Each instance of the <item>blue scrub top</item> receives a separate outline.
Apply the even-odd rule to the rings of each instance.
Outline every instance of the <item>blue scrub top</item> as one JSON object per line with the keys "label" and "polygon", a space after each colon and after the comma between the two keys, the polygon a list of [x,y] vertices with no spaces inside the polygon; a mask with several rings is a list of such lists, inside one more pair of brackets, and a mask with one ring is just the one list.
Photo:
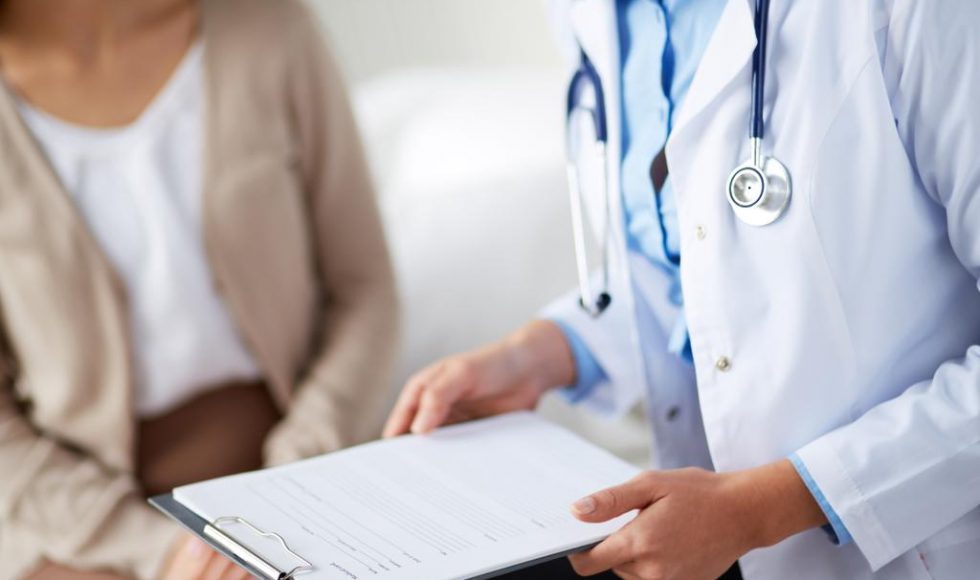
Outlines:
{"label": "blue scrub top", "polygon": [[[686,320],[683,314],[683,295],[680,278],[680,245],[674,194],[669,175],[660,192],[655,191],[650,174],[652,162],[665,145],[676,113],[684,101],[698,66],[723,10],[727,0],[616,0],[621,61],[622,151],[621,182],[627,241],[630,246],[667,273],[670,279],[669,299],[682,310],[669,339],[669,350],[688,361],[692,360]],[[605,378],[605,374],[585,345],[571,329],[563,326],[563,330],[572,348],[578,370],[578,380],[567,393],[572,400],[584,398],[595,384]]]}
{"label": "blue scrub top", "polygon": [[[651,163],[667,142],[677,110],[682,106],[704,52],[725,6],[727,0],[617,0],[621,60],[623,130],[622,189],[628,243],[671,277],[670,300],[683,309],[683,295],[680,278],[680,243],[673,187],[669,175],[660,192],[655,191],[650,175]],[[685,318],[682,312],[668,342],[670,350],[688,361],[692,359]]]}

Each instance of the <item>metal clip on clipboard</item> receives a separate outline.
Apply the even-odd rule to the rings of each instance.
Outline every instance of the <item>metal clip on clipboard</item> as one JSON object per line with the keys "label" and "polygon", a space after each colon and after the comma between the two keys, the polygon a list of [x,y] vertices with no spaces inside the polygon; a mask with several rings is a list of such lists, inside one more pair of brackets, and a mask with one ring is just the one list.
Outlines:
{"label": "metal clip on clipboard", "polygon": [[[313,570],[313,565],[299,554],[289,547],[285,540],[278,534],[261,530],[243,518],[235,516],[218,518],[206,525],[203,530],[203,535],[237,557],[262,574],[264,580],[291,580],[296,576]],[[281,570],[266,558],[257,553],[235,538],[224,529],[229,524],[239,524],[258,536],[275,540],[287,553],[298,561],[298,565],[287,571]]]}

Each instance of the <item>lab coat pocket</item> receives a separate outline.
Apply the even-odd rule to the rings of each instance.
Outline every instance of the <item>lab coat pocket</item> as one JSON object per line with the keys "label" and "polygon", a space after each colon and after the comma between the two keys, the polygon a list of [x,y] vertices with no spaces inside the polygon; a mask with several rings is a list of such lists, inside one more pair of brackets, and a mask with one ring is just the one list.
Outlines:
{"label": "lab coat pocket", "polygon": [[925,541],[917,547],[920,559],[933,580],[974,580],[980,576],[980,507],[970,512],[946,528]]}
{"label": "lab coat pocket", "polygon": [[980,539],[938,548],[922,549],[917,551],[922,564],[929,580],[976,580],[980,575]]}

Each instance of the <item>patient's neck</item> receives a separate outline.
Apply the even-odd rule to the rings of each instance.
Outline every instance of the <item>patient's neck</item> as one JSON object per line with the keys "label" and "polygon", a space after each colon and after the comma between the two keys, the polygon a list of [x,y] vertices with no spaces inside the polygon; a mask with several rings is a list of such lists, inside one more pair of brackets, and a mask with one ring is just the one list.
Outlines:
{"label": "patient's neck", "polygon": [[36,54],[49,55],[55,51],[63,58],[73,58],[80,65],[95,62],[123,46],[134,37],[165,22],[186,11],[193,2],[189,0],[4,0],[0,5],[0,46],[12,49],[29,49]]}
{"label": "patient's neck", "polygon": [[31,103],[67,120],[82,124],[103,126],[120,125],[135,119],[164,83],[194,39],[198,26],[198,6],[196,0],[0,0],[0,66],[7,84]]}

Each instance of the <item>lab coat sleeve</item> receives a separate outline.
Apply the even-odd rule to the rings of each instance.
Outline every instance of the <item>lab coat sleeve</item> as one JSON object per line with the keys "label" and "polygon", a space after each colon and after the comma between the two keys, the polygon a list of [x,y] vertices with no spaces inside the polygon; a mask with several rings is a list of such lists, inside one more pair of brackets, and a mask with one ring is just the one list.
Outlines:
{"label": "lab coat sleeve", "polygon": [[[558,324],[569,341],[569,348],[577,347],[576,360],[577,372],[580,364],[587,368],[598,368],[602,372],[576,384],[568,395],[574,402],[581,404],[598,415],[610,418],[618,418],[630,410],[640,399],[643,389],[643,375],[638,364],[635,336],[635,330],[627,303],[631,296],[622,289],[614,287],[609,289],[614,301],[600,317],[593,318],[579,306],[577,289],[557,299],[544,309],[540,316]],[[587,353],[590,360],[578,360]]]}
{"label": "lab coat sleeve", "polygon": [[570,347],[575,362],[576,378],[574,383],[561,390],[559,394],[569,402],[575,404],[587,398],[595,386],[607,378],[605,372],[580,336],[574,329],[558,320],[552,320],[558,325]]}
{"label": "lab coat sleeve", "polygon": [[852,537],[839,516],[830,504],[825,495],[809,472],[806,466],[797,454],[793,454],[789,458],[797,472],[827,518],[829,523],[823,527],[831,542],[837,545],[845,545],[851,543]]}
{"label": "lab coat sleeve", "polygon": [[[613,269],[610,282],[611,305],[602,315],[593,318],[580,307],[577,289],[556,300],[543,311],[541,316],[559,324],[575,357],[579,379],[566,394],[566,398],[582,404],[597,414],[615,418],[630,410],[646,393],[648,381],[654,388],[686,384],[693,381],[690,366],[668,350],[669,331],[679,316],[678,308],[670,302],[668,294],[669,278],[637,251],[626,250],[623,259],[617,259],[622,248],[613,248]],[[593,287],[600,287],[598,276],[593,283]],[[642,352],[639,346],[644,336]]]}
{"label": "lab coat sleeve", "polygon": [[[876,570],[980,506],[980,346],[972,345],[959,358],[943,363],[929,380],[911,386],[899,397],[876,406],[852,423],[830,433],[799,450],[798,455],[866,558]],[[927,193],[945,208],[947,227],[953,250],[974,279],[980,277],[980,140],[980,116],[976,104],[980,91],[980,38],[973,29],[980,18],[980,4],[973,0],[936,0],[932,2],[898,1],[894,5],[883,59],[886,76],[892,83],[892,107],[900,135]]]}

